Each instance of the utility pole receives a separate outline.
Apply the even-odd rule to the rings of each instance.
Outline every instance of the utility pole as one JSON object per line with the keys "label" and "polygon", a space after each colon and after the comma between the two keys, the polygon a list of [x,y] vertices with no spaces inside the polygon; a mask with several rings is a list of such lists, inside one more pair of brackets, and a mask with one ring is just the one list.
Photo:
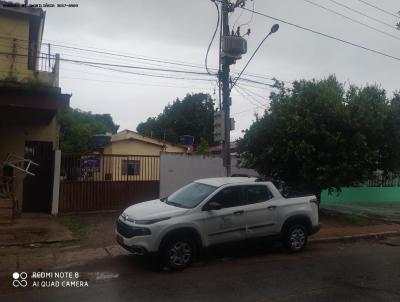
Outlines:
{"label": "utility pole", "polygon": [[[231,103],[230,90],[230,66],[233,62],[229,57],[223,56],[222,49],[220,55],[221,66],[220,77],[220,85],[222,85],[222,107],[224,114],[224,137],[222,150],[223,164],[226,169],[226,173],[228,177],[231,175],[230,142],[230,107]],[[222,27],[222,37],[228,36],[230,35],[229,22],[229,12],[231,8],[231,3],[227,0],[223,0],[222,5],[221,13]]]}
{"label": "utility pole", "polygon": [[[246,0],[238,0],[234,3],[231,3],[230,0],[220,0],[221,6],[221,18],[220,39],[219,70],[218,74],[219,84],[219,88],[222,93],[222,110],[214,115],[214,141],[222,141],[222,152],[223,164],[226,169],[226,174],[229,178],[231,174],[230,141],[230,132],[234,126],[234,121],[230,117],[230,107],[232,102],[230,94],[231,90],[230,65],[235,64],[237,60],[241,59],[243,54],[247,53],[247,41],[240,34],[240,28],[238,27],[235,33],[234,30],[230,31],[229,24],[229,13],[233,13],[236,7],[244,7]],[[219,115],[223,113],[223,118]]]}

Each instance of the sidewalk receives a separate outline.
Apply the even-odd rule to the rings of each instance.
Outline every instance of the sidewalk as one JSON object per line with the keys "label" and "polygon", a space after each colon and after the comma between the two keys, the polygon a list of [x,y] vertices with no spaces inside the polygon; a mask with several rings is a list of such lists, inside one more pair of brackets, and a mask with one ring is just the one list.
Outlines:
{"label": "sidewalk", "polygon": [[70,230],[61,224],[58,218],[45,214],[38,214],[23,214],[21,217],[17,218],[13,224],[0,225],[0,248],[12,246],[24,246],[42,244],[46,244],[73,241],[77,239]]}

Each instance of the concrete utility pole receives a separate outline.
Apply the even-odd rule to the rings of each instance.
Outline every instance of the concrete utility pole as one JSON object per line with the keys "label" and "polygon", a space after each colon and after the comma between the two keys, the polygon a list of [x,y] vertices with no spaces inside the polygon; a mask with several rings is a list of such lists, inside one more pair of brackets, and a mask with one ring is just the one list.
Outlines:
{"label": "concrete utility pole", "polygon": [[[233,62],[230,58],[220,53],[221,59],[221,71],[219,76],[220,78],[220,83],[222,86],[222,101],[224,116],[224,138],[222,152],[223,159],[223,163],[226,168],[227,177],[231,175],[230,142],[230,107],[231,103],[230,90],[230,66]],[[223,0],[222,5],[221,13],[222,27],[222,37],[230,35],[229,22],[229,12],[231,8],[231,3],[227,0]]]}

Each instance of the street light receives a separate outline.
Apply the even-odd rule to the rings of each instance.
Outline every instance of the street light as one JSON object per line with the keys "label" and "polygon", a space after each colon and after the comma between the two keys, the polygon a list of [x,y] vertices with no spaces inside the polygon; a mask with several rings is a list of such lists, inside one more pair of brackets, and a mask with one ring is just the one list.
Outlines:
{"label": "street light", "polygon": [[271,28],[269,33],[266,36],[261,42],[252,55],[248,61],[245,66],[236,78],[232,84],[230,89],[232,89],[236,84],[239,79],[257,52],[267,38],[274,33],[276,33],[279,29],[279,24],[274,24]]}

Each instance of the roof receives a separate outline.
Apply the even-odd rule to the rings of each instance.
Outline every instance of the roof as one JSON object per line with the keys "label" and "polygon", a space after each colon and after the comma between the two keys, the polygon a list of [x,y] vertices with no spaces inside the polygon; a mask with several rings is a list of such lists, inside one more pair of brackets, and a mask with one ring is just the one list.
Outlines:
{"label": "roof", "polygon": [[237,183],[241,183],[246,184],[255,182],[257,178],[253,177],[221,177],[217,178],[208,178],[196,180],[196,182],[218,187],[228,184]]}
{"label": "roof", "polygon": [[135,140],[144,142],[162,147],[167,145],[174,146],[181,148],[182,148],[182,151],[186,151],[188,147],[180,145],[171,143],[148,137],[142,135],[136,132],[129,130],[126,129],[124,130],[113,135],[112,134],[111,143],[122,141],[124,141]]}
{"label": "roof", "polygon": [[[222,149],[222,146],[220,145],[216,145],[218,146],[214,146],[209,148],[209,152],[214,153],[221,153]],[[235,152],[237,148],[237,142],[231,142],[230,147],[230,152]]]}

